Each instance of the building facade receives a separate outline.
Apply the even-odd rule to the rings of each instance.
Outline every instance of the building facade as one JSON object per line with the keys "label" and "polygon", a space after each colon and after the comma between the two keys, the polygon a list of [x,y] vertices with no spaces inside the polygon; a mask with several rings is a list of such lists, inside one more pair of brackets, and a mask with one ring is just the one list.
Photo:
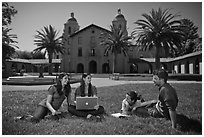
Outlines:
{"label": "building facade", "polygon": [[[113,56],[109,51],[109,55],[104,55],[105,47],[100,45],[101,39],[100,40],[101,33],[110,33],[110,31],[95,24],[91,24],[81,30],[77,20],[72,12],[70,17],[64,25],[63,38],[62,40],[64,44],[65,50],[64,54],[61,55],[60,53],[53,55],[53,72],[57,72],[82,73],[112,73],[113,60]],[[155,65],[154,50],[148,52],[146,51],[139,51],[137,47],[130,47],[128,52],[128,56],[126,56],[122,53],[117,55],[116,61],[115,72],[120,73],[151,73],[155,69]],[[164,56],[160,58],[161,66],[166,69],[169,73],[192,74],[202,74],[202,50],[195,52],[175,58],[163,58]],[[47,59],[41,60],[33,60],[15,59],[11,59],[2,64],[2,73],[5,77],[12,76],[12,73],[15,72],[19,73],[22,68],[26,72],[39,72],[40,66],[43,67],[44,72],[48,72],[48,64],[49,64]],[[112,25],[119,27],[123,30],[125,35],[128,35],[127,28],[127,21],[122,13],[120,9],[118,9],[116,16],[113,18]]]}
{"label": "building facade", "polygon": [[[80,30],[79,29],[79,25],[77,21],[74,16],[74,13],[71,13],[71,17],[68,20],[64,25],[63,41],[65,46],[66,50],[65,54],[62,55],[62,71],[68,72],[81,73],[85,72],[96,73],[110,73],[111,71],[111,67],[113,62],[112,59],[113,58],[111,54],[105,56],[104,53],[105,47],[101,45],[100,44],[100,37],[101,33],[110,33],[109,31],[101,27],[94,24],[92,24]],[[126,67],[128,63],[128,58],[121,54],[120,53],[116,59],[121,61],[116,63],[116,71],[119,72],[124,73],[122,72],[127,72]],[[126,33],[126,35],[128,35],[126,27],[127,22],[124,17],[121,13],[121,11],[118,11],[118,15],[116,17],[112,22],[115,26],[120,26]]]}
{"label": "building facade", "polygon": [[[113,60],[113,56],[110,52],[106,57],[104,54],[105,47],[99,44],[101,40],[100,37],[101,33],[110,33],[110,31],[94,24],[89,25],[81,30],[79,24],[74,16],[74,13],[71,13],[71,16],[64,25],[63,40],[64,46],[66,50],[64,54],[62,55],[61,70],[65,72],[80,73],[88,72],[91,73],[112,73]],[[154,56],[155,50],[149,51],[142,51],[138,50],[138,47],[130,47],[128,52],[128,56],[124,56],[123,53],[117,55],[116,61],[115,72],[120,73],[151,73],[155,68],[155,61]],[[166,55],[161,50],[161,63],[162,67],[166,69],[171,73],[178,73],[201,74],[202,72],[202,52],[198,52],[180,57],[176,58],[162,58]],[[124,32],[124,34],[128,36],[127,27],[127,21],[122,13],[120,9],[118,9],[116,16],[113,18],[112,25],[121,28]]]}

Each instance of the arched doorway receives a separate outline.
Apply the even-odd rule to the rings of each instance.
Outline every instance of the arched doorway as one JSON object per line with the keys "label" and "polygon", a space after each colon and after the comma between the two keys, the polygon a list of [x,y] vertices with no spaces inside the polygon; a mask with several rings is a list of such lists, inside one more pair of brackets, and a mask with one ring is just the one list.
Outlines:
{"label": "arched doorway", "polygon": [[97,73],[97,65],[96,61],[90,61],[89,64],[89,73]]}
{"label": "arched doorway", "polygon": [[81,63],[80,62],[77,66],[77,73],[84,73],[84,65]]}
{"label": "arched doorway", "polygon": [[110,68],[108,63],[104,63],[102,66],[102,73],[109,73]]}
{"label": "arched doorway", "polygon": [[133,63],[131,64],[129,70],[130,68],[130,73],[138,73],[138,65]]}

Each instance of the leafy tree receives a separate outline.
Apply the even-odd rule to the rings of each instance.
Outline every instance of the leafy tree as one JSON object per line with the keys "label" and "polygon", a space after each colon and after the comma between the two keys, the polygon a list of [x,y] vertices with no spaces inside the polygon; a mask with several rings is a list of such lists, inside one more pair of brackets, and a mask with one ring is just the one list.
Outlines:
{"label": "leafy tree", "polygon": [[31,52],[27,51],[22,51],[18,50],[18,52],[17,50],[14,56],[13,55],[14,58],[27,59],[32,59],[32,55]]}
{"label": "leafy tree", "polygon": [[40,52],[35,53],[27,51],[23,51],[17,50],[12,56],[13,58],[28,59],[45,59],[45,57],[44,53]]}
{"label": "leafy tree", "polygon": [[169,9],[162,10],[160,7],[158,10],[154,10],[153,8],[149,15],[145,13],[141,15],[145,18],[144,20],[140,19],[135,22],[137,26],[133,32],[132,33],[137,42],[137,45],[143,50],[151,50],[155,48],[155,63],[156,69],[160,69],[160,55],[159,53],[163,47],[165,54],[171,53],[174,54],[180,50],[181,50],[181,43],[183,39],[183,29],[180,25],[180,21],[179,20],[175,20],[175,18],[181,16],[177,14],[171,14]]}
{"label": "leafy tree", "polygon": [[9,6],[9,4],[5,2],[3,2],[2,5],[2,26],[6,26],[10,24],[11,24],[12,20],[11,22],[12,18],[12,15],[13,17],[16,13],[17,15],[17,11],[13,6]]}
{"label": "leafy tree", "polygon": [[184,28],[183,32],[184,30],[184,34],[183,47],[182,47],[183,49],[181,53],[178,55],[182,55],[192,53],[196,45],[196,39],[200,38],[199,37],[198,32],[198,27],[194,25],[194,24],[191,20],[187,19],[182,19],[181,21],[181,25],[186,27]]}
{"label": "leafy tree", "polygon": [[31,55],[32,53],[32,58],[35,59],[45,59],[45,54],[41,52],[33,53],[32,51]]}
{"label": "leafy tree", "polygon": [[12,16],[15,16],[13,15],[17,14],[17,10],[15,10],[13,6],[9,6],[9,4],[5,2],[3,2],[2,5],[2,60],[5,61],[5,59],[9,59],[15,51],[15,48],[19,48],[14,44],[17,44],[17,41],[14,39],[17,39],[17,35],[13,34],[8,33],[13,29],[7,27],[11,24],[12,20],[11,22]]}
{"label": "leafy tree", "polygon": [[129,48],[130,42],[128,40],[132,38],[130,37],[129,37],[122,31],[120,27],[115,27],[111,25],[110,28],[111,26],[111,32],[109,33],[102,33],[100,39],[101,37],[101,41],[100,45],[106,46],[105,49],[104,55],[108,55],[109,51],[110,51],[112,55],[113,53],[113,60],[112,73],[116,72],[115,71],[115,67],[116,63],[117,55],[118,54],[122,52],[126,57],[127,53],[127,52]]}
{"label": "leafy tree", "polygon": [[37,48],[33,50],[33,53],[36,53],[41,51],[44,50],[44,54],[48,54],[49,64],[50,64],[49,67],[49,74],[52,75],[52,62],[53,54],[55,54],[59,52],[63,54],[64,52],[64,47],[62,45],[62,40],[61,42],[62,36],[58,37],[58,32],[50,25],[46,27],[44,27],[44,31],[42,28],[41,31],[37,31],[37,34],[35,36],[34,44],[37,45]]}
{"label": "leafy tree", "polygon": [[193,52],[202,51],[202,38],[198,38],[194,40],[195,46],[194,47]]}

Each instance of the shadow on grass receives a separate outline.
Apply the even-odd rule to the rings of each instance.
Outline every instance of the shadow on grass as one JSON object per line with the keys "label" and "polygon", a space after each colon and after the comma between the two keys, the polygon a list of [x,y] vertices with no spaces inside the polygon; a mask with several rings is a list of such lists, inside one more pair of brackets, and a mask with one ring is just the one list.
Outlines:
{"label": "shadow on grass", "polygon": [[202,133],[202,125],[198,120],[189,118],[186,116],[182,114],[177,114],[177,122],[181,131],[186,132],[193,131],[199,133],[203,134]]}

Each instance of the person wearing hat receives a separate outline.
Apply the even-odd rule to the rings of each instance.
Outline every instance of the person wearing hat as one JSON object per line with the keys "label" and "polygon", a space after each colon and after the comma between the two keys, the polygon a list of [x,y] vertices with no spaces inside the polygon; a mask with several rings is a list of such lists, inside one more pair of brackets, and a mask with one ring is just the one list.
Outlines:
{"label": "person wearing hat", "polygon": [[149,110],[149,114],[153,117],[162,117],[168,119],[170,119],[172,124],[172,128],[176,128],[176,108],[178,104],[178,99],[176,91],[171,85],[167,83],[168,75],[168,73],[163,69],[159,69],[161,70],[155,70],[153,73],[153,79],[154,85],[159,87],[159,95],[158,100],[154,108]]}
{"label": "person wearing hat", "polygon": [[69,81],[70,83],[70,77],[69,75],[65,73],[61,73],[58,77],[56,84],[50,86],[48,90],[48,93],[47,98],[43,99],[38,105],[38,106],[33,115],[26,115],[13,118],[16,120],[27,120],[33,122],[38,122],[42,119],[48,114],[50,114],[53,116],[57,116],[57,115],[62,113],[57,110],[61,107],[61,106],[64,100],[67,98],[67,102],[69,107],[71,96],[71,87]]}

